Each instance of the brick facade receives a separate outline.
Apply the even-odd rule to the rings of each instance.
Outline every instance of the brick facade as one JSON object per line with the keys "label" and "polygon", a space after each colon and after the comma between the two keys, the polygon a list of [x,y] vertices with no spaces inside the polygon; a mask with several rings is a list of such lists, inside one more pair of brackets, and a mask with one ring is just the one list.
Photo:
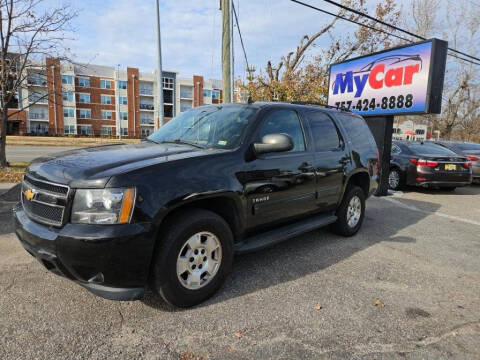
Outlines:
{"label": "brick facade", "polygon": [[48,103],[49,125],[49,133],[54,134],[64,134],[63,102],[62,95],[61,68],[59,59],[53,58],[46,58],[46,75],[47,85]]}

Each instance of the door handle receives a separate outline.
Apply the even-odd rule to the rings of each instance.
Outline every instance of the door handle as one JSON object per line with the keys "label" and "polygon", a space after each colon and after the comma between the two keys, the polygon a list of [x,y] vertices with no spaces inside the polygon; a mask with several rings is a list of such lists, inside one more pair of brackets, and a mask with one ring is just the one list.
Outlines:
{"label": "door handle", "polygon": [[306,162],[305,162],[303,163],[302,163],[298,169],[301,171],[306,172],[314,171],[312,170],[314,169],[312,165]]}

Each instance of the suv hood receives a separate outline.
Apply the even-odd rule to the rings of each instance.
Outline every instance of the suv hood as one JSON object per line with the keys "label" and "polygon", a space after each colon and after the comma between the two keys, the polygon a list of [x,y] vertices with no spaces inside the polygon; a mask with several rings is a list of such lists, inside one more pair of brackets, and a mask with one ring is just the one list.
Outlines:
{"label": "suv hood", "polygon": [[199,149],[189,145],[177,144],[158,144],[150,142],[142,142],[137,144],[119,144],[90,147],[61,152],[35,159],[28,167],[27,172],[34,177],[52,182],[69,185],[73,187],[104,187],[111,176],[154,164],[190,157],[206,155],[214,152],[208,149]]}

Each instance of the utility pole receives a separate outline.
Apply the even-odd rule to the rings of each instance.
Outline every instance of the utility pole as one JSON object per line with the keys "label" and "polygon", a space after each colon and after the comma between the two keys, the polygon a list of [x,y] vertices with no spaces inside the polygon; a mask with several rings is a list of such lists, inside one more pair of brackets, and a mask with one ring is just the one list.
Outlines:
{"label": "utility pole", "polygon": [[155,130],[164,125],[164,110],[163,87],[163,80],[161,46],[161,39],[160,16],[160,11],[159,0],[155,0],[156,2],[156,12],[155,10],[157,27],[156,31],[157,39],[157,77],[158,101],[157,105],[158,109],[158,120],[155,125]]}
{"label": "utility pole", "polygon": [[233,102],[234,83],[233,52],[233,18],[232,14],[233,8],[232,0],[221,0],[222,20],[222,69],[223,91],[223,103],[229,103]]}

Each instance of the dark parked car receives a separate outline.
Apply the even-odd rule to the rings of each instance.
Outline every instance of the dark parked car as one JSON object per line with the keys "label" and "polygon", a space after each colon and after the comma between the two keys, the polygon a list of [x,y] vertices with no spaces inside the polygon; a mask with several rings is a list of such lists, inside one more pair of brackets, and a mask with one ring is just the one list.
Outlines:
{"label": "dark parked car", "polygon": [[439,145],[429,142],[410,142],[394,141],[392,145],[391,161],[391,165],[389,177],[389,185],[391,189],[398,190],[402,188],[406,185],[430,187],[439,187],[445,190],[449,190],[453,191],[456,187],[469,185],[472,180],[472,164],[469,159]]}
{"label": "dark parked car", "polygon": [[466,142],[440,141],[437,141],[436,144],[440,145],[468,158],[472,163],[472,173],[474,182],[480,183],[480,144],[476,143]]}
{"label": "dark parked car", "polygon": [[99,296],[117,300],[131,300],[141,298],[147,283],[169,303],[183,307],[195,305],[211,296],[222,284],[232,265],[234,253],[244,253],[260,249],[329,224],[333,231],[344,236],[352,236],[360,229],[365,213],[365,199],[377,189],[378,152],[372,135],[363,118],[348,112],[313,106],[279,103],[250,103],[206,106],[190,110],[173,119],[141,143],[100,146],[68,151],[33,161],[26,171],[20,203],[14,209],[17,235],[25,249],[39,260],[48,270],[71,279]]}

